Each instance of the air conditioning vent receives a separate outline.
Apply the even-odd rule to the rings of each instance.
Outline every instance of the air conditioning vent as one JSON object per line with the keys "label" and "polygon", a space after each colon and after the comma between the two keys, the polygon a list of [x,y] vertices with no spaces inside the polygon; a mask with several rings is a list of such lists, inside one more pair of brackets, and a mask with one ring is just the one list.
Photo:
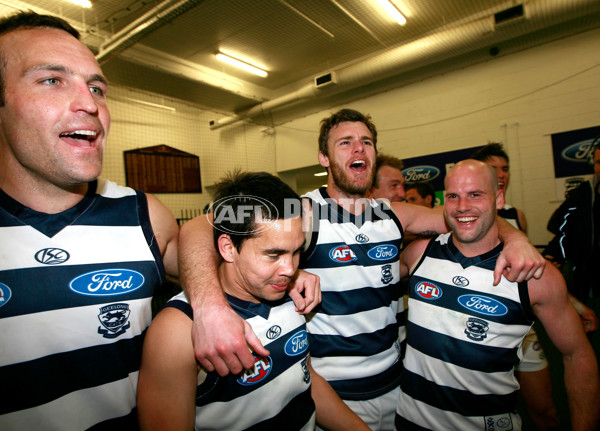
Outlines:
{"label": "air conditioning vent", "polygon": [[504,10],[495,14],[494,19],[495,26],[499,26],[505,24],[511,23],[519,20],[525,18],[525,9],[523,4],[522,4]]}
{"label": "air conditioning vent", "polygon": [[315,86],[318,88],[324,87],[333,84],[337,82],[336,77],[334,72],[332,72],[319,76],[315,78]]}

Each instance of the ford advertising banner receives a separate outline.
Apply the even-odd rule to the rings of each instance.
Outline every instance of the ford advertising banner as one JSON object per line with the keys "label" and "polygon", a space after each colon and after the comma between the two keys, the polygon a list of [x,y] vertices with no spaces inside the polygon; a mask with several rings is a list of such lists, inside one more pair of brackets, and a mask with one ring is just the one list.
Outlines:
{"label": "ford advertising banner", "polygon": [[403,174],[407,183],[420,181],[429,182],[433,186],[436,196],[436,205],[443,204],[444,179],[447,171],[456,163],[469,157],[482,146],[478,146],[457,150],[405,159],[403,159],[405,168]]}
{"label": "ford advertising banner", "polygon": [[556,181],[556,191],[558,200],[564,200],[566,192],[580,184],[581,182],[592,178],[593,172],[593,167],[589,161],[591,150],[591,145],[594,140],[600,138],[600,126],[569,131],[553,134],[551,135],[554,165],[554,170]]}

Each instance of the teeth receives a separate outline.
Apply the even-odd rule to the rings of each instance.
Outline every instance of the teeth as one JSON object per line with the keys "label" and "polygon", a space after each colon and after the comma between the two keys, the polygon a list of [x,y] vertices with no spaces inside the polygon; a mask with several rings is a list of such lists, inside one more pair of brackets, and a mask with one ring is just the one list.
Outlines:
{"label": "teeth", "polygon": [[351,165],[352,166],[362,166],[366,165],[366,162],[361,160],[356,160],[358,161],[354,161]]}
{"label": "teeth", "polygon": [[89,130],[77,130],[73,132],[65,133],[61,134],[61,136],[70,136],[81,135],[85,136],[96,137],[97,133],[93,131]]}
{"label": "teeth", "polygon": [[463,222],[464,223],[474,221],[478,218],[476,217],[461,217],[457,218],[459,222]]}

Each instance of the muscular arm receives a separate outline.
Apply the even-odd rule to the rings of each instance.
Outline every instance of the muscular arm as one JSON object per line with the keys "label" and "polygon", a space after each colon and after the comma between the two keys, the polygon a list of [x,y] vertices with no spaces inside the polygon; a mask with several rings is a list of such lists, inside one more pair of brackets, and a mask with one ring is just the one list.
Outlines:
{"label": "muscular arm", "polygon": [[311,394],[316,406],[316,419],[319,426],[325,429],[333,431],[358,430],[369,431],[369,427],[343,402],[325,379],[315,372],[309,361],[309,368],[311,375]]}
{"label": "muscular arm", "polygon": [[195,415],[195,401],[197,374],[197,368],[190,336],[192,323],[188,316],[175,308],[166,308],[158,314],[150,326],[144,340],[142,359],[138,382],[137,405],[141,431],[187,431],[194,429]]}
{"label": "muscular arm", "polygon": [[186,293],[194,310],[194,322],[192,332],[195,355],[201,365],[208,371],[215,371],[223,377],[230,372],[238,374],[243,368],[250,369],[254,364],[254,359],[248,347],[249,344],[259,355],[265,356],[269,354],[252,331],[248,324],[231,309],[224,296],[218,281],[217,270],[219,258],[213,242],[213,228],[209,221],[211,214],[194,218],[182,226],[179,238],[179,267],[183,289]]}
{"label": "muscular arm", "polygon": [[585,335],[577,313],[569,301],[564,280],[556,268],[549,265],[540,280],[533,280],[529,282],[529,292],[534,312],[543,325],[551,340],[563,356],[565,385],[566,387],[573,430],[593,430],[598,423],[600,412],[598,408],[600,404],[600,384],[597,361],[591,346]]}
{"label": "muscular arm", "polygon": [[[530,242],[525,234],[513,227],[501,217],[497,217],[498,226],[500,239],[505,243],[504,249],[497,262],[494,274],[494,284],[499,283],[502,275],[512,281],[519,281],[528,280],[534,277],[539,278],[544,270],[545,260]],[[441,233],[448,232],[449,228],[445,222],[443,212],[443,206],[437,206],[432,209],[400,202],[396,202],[391,204],[406,233],[421,234]]]}
{"label": "muscular arm", "polygon": [[179,228],[175,219],[170,211],[165,205],[152,195],[146,194],[147,198],[150,220],[154,234],[159,246],[167,275],[177,279],[178,276],[177,253]]}

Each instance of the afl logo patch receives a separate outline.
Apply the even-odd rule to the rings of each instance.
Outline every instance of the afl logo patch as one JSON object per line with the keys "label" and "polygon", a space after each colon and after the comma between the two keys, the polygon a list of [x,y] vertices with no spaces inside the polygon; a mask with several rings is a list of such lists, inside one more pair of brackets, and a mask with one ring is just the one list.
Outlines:
{"label": "afl logo patch", "polygon": [[358,259],[355,254],[348,245],[341,245],[330,249],[329,256],[331,260],[343,263],[350,262]]}
{"label": "afl logo patch", "polygon": [[462,276],[454,276],[452,279],[453,284],[460,287],[465,287],[469,285],[469,281],[466,277]]}
{"label": "afl logo patch", "polygon": [[278,338],[280,335],[282,330],[280,326],[276,325],[274,325],[267,330],[266,335],[267,338],[272,340]]}
{"label": "afl logo patch", "polygon": [[382,244],[384,245],[379,245],[370,249],[367,253],[370,258],[374,260],[381,261],[386,261],[392,259],[398,255],[398,249],[395,245],[389,244]]}
{"label": "afl logo patch", "polygon": [[10,299],[12,294],[10,288],[4,284],[0,283],[0,307],[1,307],[7,303]]}
{"label": "afl logo patch", "polygon": [[254,357],[255,361],[253,369],[248,370],[244,370],[240,376],[237,380],[238,383],[244,386],[248,386],[257,384],[266,379],[270,373],[272,368],[272,360],[270,356],[266,357],[257,357],[255,354]]}
{"label": "afl logo patch", "polygon": [[424,299],[429,300],[434,300],[439,299],[442,295],[442,290],[438,286],[433,283],[424,281],[417,284],[415,288],[415,292]]}
{"label": "afl logo patch", "polygon": [[492,298],[480,295],[463,295],[457,298],[460,305],[469,310],[477,313],[489,316],[501,316],[507,314],[508,309],[504,304],[497,300]]}
{"label": "afl logo patch", "polygon": [[307,331],[302,330],[292,336],[286,343],[284,349],[286,355],[291,356],[297,356],[305,353],[308,349],[309,344],[308,340]]}
{"label": "afl logo patch", "polygon": [[38,251],[35,255],[35,260],[42,264],[49,265],[54,265],[63,263],[68,260],[70,256],[68,252],[64,250],[57,248],[46,248]]}
{"label": "afl logo patch", "polygon": [[104,269],[82,274],[74,279],[69,283],[69,287],[73,292],[84,295],[95,296],[110,296],[130,293],[138,289],[143,285],[145,280],[143,275],[139,272],[127,269]]}

